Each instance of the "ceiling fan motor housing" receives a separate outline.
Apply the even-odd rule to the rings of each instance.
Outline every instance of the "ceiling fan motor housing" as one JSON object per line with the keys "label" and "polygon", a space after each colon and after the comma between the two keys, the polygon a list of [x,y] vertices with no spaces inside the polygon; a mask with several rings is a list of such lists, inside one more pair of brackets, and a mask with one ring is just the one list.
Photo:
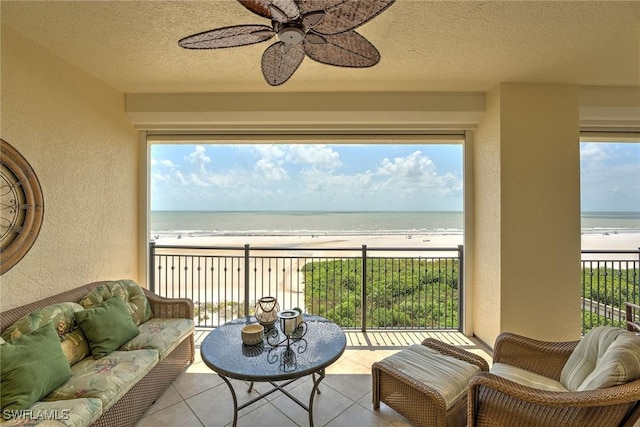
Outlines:
{"label": "ceiling fan motor housing", "polygon": [[286,24],[282,25],[278,32],[278,36],[281,41],[287,44],[295,44],[299,43],[303,41],[305,37],[305,32],[299,25],[293,24]]}

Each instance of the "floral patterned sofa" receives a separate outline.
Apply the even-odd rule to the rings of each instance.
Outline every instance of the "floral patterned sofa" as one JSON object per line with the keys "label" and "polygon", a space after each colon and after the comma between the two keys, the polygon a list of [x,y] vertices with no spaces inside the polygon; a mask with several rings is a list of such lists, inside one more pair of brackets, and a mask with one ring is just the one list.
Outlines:
{"label": "floral patterned sofa", "polygon": [[0,314],[0,367],[2,374],[0,393],[2,408],[1,426],[27,425],[66,426],[132,426],[175,378],[194,359],[194,337],[193,304],[191,300],[159,297],[130,280],[117,280],[91,283]]}

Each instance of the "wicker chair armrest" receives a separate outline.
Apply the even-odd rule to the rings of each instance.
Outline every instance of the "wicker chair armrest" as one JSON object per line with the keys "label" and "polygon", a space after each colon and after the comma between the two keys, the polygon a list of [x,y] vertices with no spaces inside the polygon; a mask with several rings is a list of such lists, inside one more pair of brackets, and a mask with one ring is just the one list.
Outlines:
{"label": "wicker chair armrest", "polygon": [[640,380],[621,385],[603,389],[574,392],[555,392],[537,389],[519,384],[491,373],[478,373],[470,380],[470,396],[477,396],[481,387],[486,387],[529,403],[551,407],[570,407],[577,408],[609,406],[637,402],[640,398]]}
{"label": "wicker chair armrest", "polygon": [[445,355],[461,360],[479,367],[483,372],[489,371],[489,367],[487,361],[480,356],[457,347],[432,338],[426,338],[421,344],[432,349],[436,350]]}
{"label": "wicker chair armrest", "polygon": [[511,333],[506,332],[500,334],[496,340],[493,357],[493,363],[504,363],[557,380],[559,380],[562,370],[571,354],[580,341],[555,342],[542,341]]}
{"label": "wicker chair armrest", "polygon": [[401,371],[383,361],[372,363],[372,371],[378,370],[382,371],[407,385],[432,399],[442,412],[446,412],[446,403],[441,395],[435,390],[424,383],[419,381],[412,377],[405,374]]}
{"label": "wicker chair armrest", "polygon": [[635,304],[630,302],[624,302],[625,306],[633,308],[637,310],[640,310],[640,305]]}
{"label": "wicker chair armrest", "polygon": [[144,292],[150,304],[154,317],[161,318],[177,318],[194,319],[194,305],[192,299],[182,298],[168,298],[160,296],[144,288]]}
{"label": "wicker chair armrest", "polygon": [[640,332],[640,322],[636,321],[636,316],[635,312],[640,312],[640,305],[628,302],[625,302],[625,310],[627,330],[634,332]]}

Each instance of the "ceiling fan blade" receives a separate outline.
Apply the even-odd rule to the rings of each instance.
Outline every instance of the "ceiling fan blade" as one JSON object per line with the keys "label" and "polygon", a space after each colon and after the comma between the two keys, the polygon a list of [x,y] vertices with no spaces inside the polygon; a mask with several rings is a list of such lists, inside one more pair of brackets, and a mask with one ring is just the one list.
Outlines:
{"label": "ceiling fan blade", "polygon": [[311,11],[318,10],[323,10],[325,15],[319,23],[313,27],[313,31],[323,34],[337,34],[352,30],[371,20],[388,8],[396,0],[331,0],[327,1],[323,0],[297,0],[301,15],[304,15]]}
{"label": "ceiling fan blade", "polygon": [[326,43],[326,38],[318,34],[316,34],[312,32],[308,32],[305,37],[305,39],[304,39],[306,43],[317,44],[322,44]]}
{"label": "ceiling fan blade", "polygon": [[333,35],[323,35],[326,43],[312,43],[304,42],[304,48],[306,53],[310,58],[319,62],[335,66],[361,68],[370,67],[378,63],[380,59],[380,54],[376,48],[364,37],[354,31]]}
{"label": "ceiling fan blade", "polygon": [[301,15],[305,15],[311,12],[316,11],[324,11],[331,8],[344,2],[346,0],[294,0],[298,6]]}
{"label": "ceiling fan blade", "polygon": [[302,23],[303,27],[308,28],[312,28],[316,25],[321,21],[325,14],[325,12],[321,11],[315,11],[304,15],[302,19]]}
{"label": "ceiling fan blade", "polygon": [[179,40],[178,45],[187,49],[213,49],[233,47],[253,44],[265,41],[273,37],[275,33],[271,27],[263,25],[238,25],[210,30],[192,35]]}
{"label": "ceiling fan blade", "polygon": [[272,86],[277,86],[286,82],[294,73],[302,62],[305,56],[303,43],[299,43],[290,45],[288,50],[285,51],[283,42],[276,42],[266,49],[262,57],[261,66],[264,78]]}
{"label": "ceiling fan blade", "polygon": [[277,20],[273,13],[272,13],[271,5],[288,17],[286,22],[297,19],[300,15],[298,7],[294,1],[295,0],[236,0],[250,11],[263,17]]}

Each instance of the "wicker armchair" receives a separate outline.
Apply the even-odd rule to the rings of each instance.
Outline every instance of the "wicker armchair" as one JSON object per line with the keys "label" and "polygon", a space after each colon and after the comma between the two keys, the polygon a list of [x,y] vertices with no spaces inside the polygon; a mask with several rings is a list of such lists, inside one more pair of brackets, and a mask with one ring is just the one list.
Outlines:
{"label": "wicker armchair", "polygon": [[[631,427],[640,417],[640,380],[608,388],[577,392],[565,392],[547,391],[522,385],[491,373],[482,372],[473,377],[470,383],[468,399],[468,426],[516,426],[520,427],[537,426],[577,426],[620,426]],[[507,364],[559,381],[565,363],[579,342],[544,342],[509,333],[503,333],[496,339],[493,362]]]}

